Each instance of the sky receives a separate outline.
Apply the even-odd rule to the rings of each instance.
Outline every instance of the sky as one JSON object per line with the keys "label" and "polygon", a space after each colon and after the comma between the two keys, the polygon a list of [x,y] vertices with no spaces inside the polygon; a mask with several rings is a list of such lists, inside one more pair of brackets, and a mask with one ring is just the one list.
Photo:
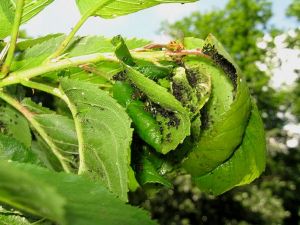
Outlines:
{"label": "sky", "polygon": [[[166,35],[162,33],[158,33],[162,21],[166,21],[173,22],[187,16],[192,12],[197,11],[205,12],[215,8],[224,7],[228,0],[202,0],[195,3],[183,4],[163,4],[129,15],[107,20],[96,17],[90,18],[78,33],[80,35],[102,35],[110,37],[120,34],[125,37],[133,37],[144,38],[160,42],[167,41]],[[72,28],[80,18],[80,13],[76,7],[75,0],[56,0],[42,12],[22,27],[22,28],[26,30],[29,36],[38,37],[50,33],[69,33]],[[271,22],[279,27],[286,28],[290,26],[291,22],[284,17],[284,11],[291,2],[291,0],[273,0],[273,7],[274,17]]]}

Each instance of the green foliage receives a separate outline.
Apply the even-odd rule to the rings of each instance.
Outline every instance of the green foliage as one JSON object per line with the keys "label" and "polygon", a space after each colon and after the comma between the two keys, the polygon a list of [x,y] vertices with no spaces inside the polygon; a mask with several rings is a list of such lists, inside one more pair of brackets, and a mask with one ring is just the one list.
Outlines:
{"label": "green foliage", "polygon": [[14,19],[13,6],[10,0],[3,0],[5,1],[1,1],[0,8],[0,17],[1,21],[0,30],[0,38],[3,38],[9,35],[13,22]]}
{"label": "green foliage", "polygon": [[[145,200],[143,205],[152,212],[155,218],[159,219],[161,224],[240,224],[258,224],[262,225],[277,224],[299,224],[299,196],[296,190],[300,188],[299,175],[299,145],[292,149],[286,145],[286,140],[292,138],[299,141],[298,133],[291,137],[291,132],[283,129],[285,123],[299,124],[299,78],[293,86],[283,91],[273,89],[269,84],[269,79],[272,75],[271,70],[265,71],[260,71],[256,63],[270,62],[269,66],[273,69],[281,66],[275,64],[272,54],[276,51],[275,47],[274,38],[278,35],[286,36],[285,47],[295,50],[299,50],[299,32],[298,23],[289,23],[289,29],[295,24],[295,30],[279,30],[276,24],[272,24],[270,20],[271,10],[271,1],[246,1],[231,1],[223,8],[204,13],[196,12],[180,21],[173,24],[165,24],[164,29],[174,37],[179,38],[187,36],[196,36],[204,38],[210,32],[216,35],[237,63],[247,78],[248,84],[262,114],[267,135],[268,153],[266,170],[259,180],[250,185],[237,188],[216,197],[204,193],[193,185],[188,177],[178,177],[175,181],[174,190],[164,190],[151,200]],[[289,7],[288,15],[298,18],[297,7],[299,1],[295,0]],[[264,41],[263,36],[269,34],[273,39],[269,40],[266,48],[258,48],[257,43]],[[230,179],[232,176],[222,175],[221,178]],[[281,76],[287,76],[284,72]],[[282,117],[281,114],[288,115]],[[244,160],[245,164],[249,160]]]}
{"label": "green foliage", "polygon": [[[274,128],[274,124],[281,122],[276,116],[276,112],[279,111],[280,104],[285,104],[284,100],[280,100],[272,87],[268,86],[269,79],[269,75],[258,68],[256,62],[263,61],[270,49],[262,49],[257,46],[257,41],[261,39],[265,33],[271,30],[268,26],[268,22],[272,15],[271,2],[267,0],[258,1],[252,0],[243,0],[239,1],[229,0],[227,5],[223,9],[218,9],[205,13],[195,12],[183,19],[172,24],[165,23],[161,28],[175,38],[182,39],[185,37],[192,37],[205,38],[210,32],[220,41],[241,69],[251,89],[251,93],[253,94],[262,113],[268,115],[264,118],[264,123],[267,128]],[[267,91],[262,91],[267,89]]]}
{"label": "green foliage", "polygon": [[127,200],[128,184],[127,178],[130,154],[130,146],[132,135],[132,131],[130,127],[131,121],[125,112],[109,95],[92,84],[64,79],[61,83],[61,88],[68,98],[73,109],[74,119],[78,136],[80,164],[79,165],[79,173],[89,176],[94,180],[100,180],[113,192],[119,196],[123,200]]}
{"label": "green foliage", "polygon": [[6,136],[1,133],[0,134],[0,159],[5,160],[10,160],[19,162],[30,163],[36,163],[37,160],[37,156],[29,149],[21,143],[19,142],[15,139],[11,137]]}
{"label": "green foliage", "polygon": [[[233,62],[220,44],[213,36],[209,36],[204,44],[205,51],[209,51],[209,53],[215,62],[221,69],[215,68],[215,65],[211,65],[205,61],[199,62],[199,67],[201,67],[202,73],[206,73],[210,75],[212,79],[212,96],[207,105],[207,109],[206,116],[204,113],[204,121],[202,120],[205,124],[204,128],[201,132],[200,138],[196,142],[192,143],[192,151],[189,156],[184,162],[184,168],[186,169],[192,174],[196,176],[202,175],[214,169],[228,158],[242,141],[242,139],[249,115],[250,105],[250,99],[247,87],[242,79],[239,69]],[[232,140],[225,145],[224,144],[224,140]],[[232,121],[236,121],[236,123],[232,123]]]}
{"label": "green foliage", "polygon": [[[126,224],[154,224],[142,210],[126,205],[129,190],[143,189],[149,194],[153,194],[163,186],[172,187],[171,181],[179,174],[191,174],[195,184],[205,191],[220,194],[237,186],[250,183],[263,172],[265,164],[265,147],[263,127],[255,104],[251,99],[245,80],[239,67],[216,38],[211,34],[205,39],[190,38],[157,47],[145,40],[131,39],[124,40],[121,36],[110,39],[99,36],[75,37],[75,33],[90,16],[109,18],[128,14],[163,3],[177,2],[186,3],[195,0],[177,1],[126,1],[112,0],[102,1],[76,0],[82,16],[69,35],[54,34],[17,43],[11,39],[9,50],[15,53],[12,60],[3,49],[3,65],[0,83],[0,97],[5,103],[1,105],[0,161],[0,201],[6,211],[20,211],[12,217],[0,212],[0,216],[14,224],[20,215],[27,219],[18,223],[53,223],[61,225]],[[25,4],[24,9],[15,6],[12,1],[0,3],[0,17],[6,18],[3,8],[13,15],[22,15],[22,23],[28,20],[53,1],[17,0]],[[0,28],[5,31],[0,38],[8,33],[18,34],[17,21],[3,22]]]}
{"label": "green foliage", "polygon": [[[29,213],[47,218],[60,224],[71,225],[81,225],[118,224],[123,223],[131,225],[139,224],[141,220],[145,224],[156,224],[148,219],[148,215],[141,210],[127,205],[120,200],[115,198],[100,182],[93,182],[79,176],[62,173],[56,173],[31,165],[25,164],[7,163],[1,160],[0,168],[1,166],[0,197],[1,201],[12,205]],[[19,185],[14,185],[19,182]]]}
{"label": "green foliage", "polygon": [[[266,162],[265,155],[266,152],[265,147],[265,135],[263,131],[263,124],[260,117],[256,106],[253,106],[252,112],[244,135],[242,143],[234,153],[232,157],[227,161],[213,170],[208,174],[198,177],[194,178],[195,182],[201,189],[201,190],[210,192],[214,194],[221,194],[230,189],[232,186],[246,184],[251,182],[255,179],[264,171]],[[255,148],[253,142],[253,141],[255,139]]]}
{"label": "green foliage", "polygon": [[297,18],[298,21],[300,21],[300,4],[299,0],[293,0],[292,4],[289,7],[287,11],[287,15],[289,16],[293,16]]}
{"label": "green foliage", "polygon": [[15,167],[4,161],[1,161],[0,168],[1,177],[0,188],[0,196],[1,202],[8,204],[20,210],[22,210],[35,215],[48,218],[56,222],[65,223],[64,214],[64,208],[65,200],[58,194],[54,188],[50,186],[45,183],[39,178],[32,176],[32,173],[27,173],[21,169]]}
{"label": "green foliage", "polygon": [[[9,35],[13,24],[15,11],[16,9],[16,4],[17,0],[2,0],[0,4],[0,18],[1,22],[0,29],[0,38],[3,38]],[[55,0],[24,0],[25,2],[22,15],[22,23],[26,22],[36,15],[41,11],[48,5],[52,3]]]}
{"label": "green foliage", "polygon": [[25,146],[30,147],[31,145],[31,136],[30,129],[28,123],[24,117],[16,110],[9,105],[5,103],[1,102],[0,109],[0,125],[1,133],[5,134],[6,135],[11,136],[25,145]]}
{"label": "green foliage", "polygon": [[[83,15],[90,10],[96,9],[95,13],[93,15],[99,16],[105,18],[114,18],[120,16],[125,15],[139,11],[159,4],[172,2],[175,3],[185,3],[197,1],[198,0],[171,0],[173,1],[165,0],[140,0],[142,1],[130,0],[125,1],[117,0],[110,0],[106,1],[96,0],[98,1],[90,0],[76,0],[76,2],[80,10],[81,14],[83,14]],[[104,7],[99,10],[97,10],[97,8],[101,2]]]}

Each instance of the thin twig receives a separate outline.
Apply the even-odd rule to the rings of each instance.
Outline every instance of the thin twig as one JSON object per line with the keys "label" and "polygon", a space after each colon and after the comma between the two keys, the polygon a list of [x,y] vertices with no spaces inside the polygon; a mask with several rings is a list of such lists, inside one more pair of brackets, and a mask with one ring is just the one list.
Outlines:
{"label": "thin twig", "polygon": [[17,39],[19,34],[19,29],[21,22],[22,18],[22,14],[25,0],[17,0],[16,6],[16,10],[13,27],[12,30],[10,44],[7,56],[3,66],[2,67],[0,78],[2,78],[6,76],[9,73],[11,64],[13,60],[15,50],[16,46]]}
{"label": "thin twig", "polygon": [[90,17],[96,13],[96,12],[112,2],[116,0],[107,0],[105,1],[99,1],[98,5],[95,7],[93,7],[85,13],[77,23],[69,34],[56,50],[46,61],[47,62],[51,61],[51,60],[56,58],[61,55],[68,46],[74,37],[77,32],[87,20]]}

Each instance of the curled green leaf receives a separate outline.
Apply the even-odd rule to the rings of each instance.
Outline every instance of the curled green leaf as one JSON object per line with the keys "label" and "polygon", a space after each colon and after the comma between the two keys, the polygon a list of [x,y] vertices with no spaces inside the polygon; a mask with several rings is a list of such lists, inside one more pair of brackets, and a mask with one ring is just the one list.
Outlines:
{"label": "curled green leaf", "polygon": [[[119,82],[116,84],[114,90],[114,96],[125,106],[135,125],[137,132],[142,139],[153,147],[157,151],[166,155],[170,151],[175,149],[179,144],[183,142],[186,137],[190,135],[190,122],[188,113],[182,105],[168,90],[138,71],[139,65],[136,64],[123,40],[120,36],[113,39],[113,43],[116,47],[115,52],[116,55],[123,64],[126,73],[121,73],[122,77],[117,77],[117,79],[124,80],[128,80],[135,88],[138,96],[134,96],[134,91],[127,85],[121,87]],[[137,101],[132,101],[132,98],[137,98]]]}
{"label": "curled green leaf", "polygon": [[251,104],[250,95],[247,87],[239,69],[228,54],[217,40],[211,34],[203,44],[203,52],[210,56],[211,60],[199,57],[194,59],[197,62],[199,70],[211,77],[212,85],[211,98],[201,112],[201,133],[198,140],[189,144],[192,148],[190,153],[183,163],[183,167],[192,175],[199,176],[211,171],[230,157],[238,145],[241,143],[248,120],[251,109]]}
{"label": "curled green leaf", "polygon": [[249,122],[246,128],[242,143],[230,158],[225,162],[210,172],[202,176],[196,177],[198,176],[193,177],[194,182],[204,191],[217,195],[221,194],[229,190],[235,186],[238,186],[250,183],[260,175],[264,171],[266,163],[266,144],[263,124],[261,119],[257,107],[253,102],[253,106]]}

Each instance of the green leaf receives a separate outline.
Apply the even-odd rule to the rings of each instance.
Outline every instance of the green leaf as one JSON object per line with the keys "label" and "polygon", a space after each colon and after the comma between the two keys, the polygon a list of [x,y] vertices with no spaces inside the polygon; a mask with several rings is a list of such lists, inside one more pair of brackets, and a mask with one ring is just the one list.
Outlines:
{"label": "green leaf", "polygon": [[81,69],[71,69],[70,72],[71,73],[69,77],[71,79],[84,81],[89,82],[95,84],[97,84],[102,87],[110,87],[111,85],[111,81],[114,75],[122,71],[122,67],[119,63],[107,60],[103,60],[103,61],[94,64],[86,65],[82,66]]}
{"label": "green leaf", "polygon": [[30,225],[31,223],[23,217],[18,216],[0,215],[0,225]]}
{"label": "green leaf", "polygon": [[97,86],[88,83],[67,79],[63,79],[61,83],[61,90],[65,93],[76,112],[74,119],[77,126],[77,130],[79,141],[80,164],[79,173],[86,175],[93,179],[102,181],[108,188],[122,199],[127,200],[128,182],[128,169],[130,161],[130,152],[129,152],[132,134],[131,126],[131,120],[120,105],[104,91],[97,88]]}
{"label": "green leaf", "polygon": [[35,139],[37,139],[32,142],[31,150],[38,156],[38,158],[43,164],[47,168],[54,171],[63,171],[63,169],[61,164],[58,159],[53,153],[51,149],[43,139],[36,133],[35,134]]}
{"label": "green leaf", "polygon": [[55,114],[55,112],[47,108],[42,106],[42,104],[38,104],[34,102],[29,98],[24,98],[21,103],[21,104],[25,107],[31,112],[37,114]]}
{"label": "green leaf", "polygon": [[34,45],[30,48],[27,49],[17,57],[14,60],[11,68],[13,71],[27,69],[32,68],[39,65],[51,55],[64,39],[65,35],[61,35],[50,39],[46,39],[46,41],[40,42],[39,41]]}
{"label": "green leaf", "polygon": [[78,38],[74,42],[66,51],[67,53],[68,51],[68,57],[72,57],[76,56],[85,55],[96,53],[102,53],[113,52],[113,47],[111,43],[110,44],[110,39],[106,38],[102,36],[86,36],[88,37]]}
{"label": "green leaf", "polygon": [[[64,39],[66,37],[62,34],[52,34],[54,35],[49,35],[39,38],[31,40],[27,40],[19,43],[17,47],[22,51],[14,60],[12,66],[12,71],[28,69],[40,65],[54,52]],[[113,55],[114,48],[109,39],[102,36],[89,36],[84,38],[76,37],[72,42],[69,48],[65,51],[64,58],[73,57],[97,53],[112,53]],[[115,74],[121,70],[120,64],[115,62],[109,61],[105,61],[94,64],[86,64],[90,67],[95,71],[97,76],[102,73],[109,79]],[[125,41],[128,45],[130,49],[142,47],[150,42],[142,39],[128,39]],[[56,78],[63,75],[59,72],[54,72],[46,75],[46,77],[51,77],[50,79],[58,79]],[[81,73],[80,76],[81,79],[88,79],[90,74],[91,73]],[[74,73],[72,71],[67,71],[66,75]]]}
{"label": "green leaf", "polygon": [[4,134],[12,137],[24,144],[28,149],[31,145],[31,134],[28,122],[27,121],[23,116],[22,114],[21,114],[13,108],[5,103],[1,102],[0,103],[0,132]]}
{"label": "green leaf", "polygon": [[2,39],[9,35],[11,31],[12,26],[14,19],[14,6],[10,0],[1,0],[0,3],[0,22],[1,20],[0,27],[0,39]]}
{"label": "green leaf", "polygon": [[[11,163],[6,163],[5,161],[1,161],[0,166],[0,202],[4,203],[21,210],[25,211],[34,215],[48,218],[56,222],[64,222],[64,211],[65,199],[60,196],[54,188],[41,179],[33,176],[29,173],[20,169],[16,168],[15,164]],[[38,167],[34,167],[34,168],[38,169]]]}
{"label": "green leaf", "polygon": [[[72,166],[76,168],[75,162],[75,158],[78,154],[78,144],[77,137],[73,120],[65,116],[54,114],[56,113],[33,102],[29,99],[22,100],[22,105],[29,109],[35,113],[32,117],[46,133],[49,141],[53,143],[55,147],[55,151],[59,151],[62,156],[63,156],[65,161],[69,161],[72,165]],[[41,138],[37,138],[38,141],[41,141]],[[48,152],[47,157],[51,157]],[[42,145],[46,145],[46,143],[41,143]],[[50,150],[54,150],[49,146]],[[36,132],[36,136],[38,135]]]}
{"label": "green leaf", "polygon": [[[18,0],[1,0],[0,5],[0,39],[5,37],[9,35],[11,32],[12,27],[14,20],[14,16],[16,8],[16,1]],[[26,22],[36,15],[41,11],[47,6],[55,0],[25,0],[25,4],[23,10],[21,23],[25,23]]]}
{"label": "green leaf", "polygon": [[157,156],[150,152],[148,148],[144,147],[143,150],[139,145],[138,147],[138,151],[140,152],[136,152],[134,153],[138,155],[133,157],[135,157],[134,163],[134,166],[136,170],[138,182],[142,185],[144,186],[150,184],[159,184],[169,188],[173,187],[172,186],[171,182],[162,175],[164,174],[160,174],[160,170],[162,165],[163,165],[164,161]]}
{"label": "green leaf", "polygon": [[161,144],[156,150],[164,154],[168,153],[170,150],[174,150],[180,143],[182,143],[186,136],[190,136],[190,128],[191,124],[189,118],[188,113],[181,104],[174,96],[167,91],[167,90],[146,77],[142,74],[129,66],[126,66],[127,76],[134,85],[150,99],[153,103],[157,104],[157,107],[161,107],[163,111],[160,114],[159,109],[156,118],[156,119],[162,128],[162,139]]}
{"label": "green leaf", "polygon": [[34,118],[46,132],[53,142],[58,148],[67,158],[68,154],[70,156],[79,154],[78,153],[78,148],[77,137],[73,120],[67,117],[59,115],[53,114],[41,114],[39,115],[34,115]]}
{"label": "green leaf", "polygon": [[[99,10],[93,15],[98,16],[105,18],[114,18],[120,16],[129,14],[157,5],[164,3],[185,3],[194,2],[198,0],[138,0],[140,1],[134,0],[128,0],[124,1],[120,0],[111,0],[106,6]],[[96,7],[101,2],[105,2],[102,0],[76,0],[77,5],[82,15],[86,13],[88,11]]]}
{"label": "green leaf", "polygon": [[120,104],[126,109],[126,111],[131,118],[134,124],[134,129],[142,139],[150,145],[159,150],[160,146],[162,137],[159,125],[153,115],[149,112],[145,110],[145,104],[141,100],[132,98],[135,94],[135,90],[129,82],[116,81],[113,87],[113,96],[118,102]]}
{"label": "green leaf", "polygon": [[[68,52],[68,57],[71,57],[85,55],[96,53],[107,53],[114,52],[114,47],[111,42],[111,40],[112,39],[101,36],[89,36],[85,37],[81,37],[83,38],[77,37],[77,39],[70,46],[66,51],[67,54]],[[150,43],[149,41],[143,39],[139,39],[134,38],[130,39],[125,39],[125,42],[129,49],[133,49],[142,47]]]}
{"label": "green leaf", "polygon": [[[39,167],[23,164],[4,163],[0,162],[0,176],[8,171],[13,175],[10,180],[6,181],[13,183],[14,177],[25,176],[31,180],[37,181],[35,185],[31,187],[29,179],[27,180],[20,180],[18,183],[21,188],[22,192],[15,192],[16,196],[18,196],[33,189],[39,193],[44,193],[47,198],[49,203],[53,202],[56,196],[64,200],[63,217],[56,222],[60,225],[115,225],[120,224],[133,225],[137,225],[141,224],[146,225],[155,225],[156,223],[150,220],[148,214],[144,211],[126,204],[117,198],[98,182],[94,182],[80,176],[63,173],[55,173]],[[54,205],[47,211],[51,216],[52,219],[54,213],[59,210],[59,203],[58,206]],[[28,199],[27,202],[32,204],[38,200],[35,196],[31,199]],[[14,186],[7,186],[7,189],[14,193],[15,184]],[[46,191],[51,188],[56,191],[53,193],[47,193]],[[0,190],[0,198],[2,197],[2,193]],[[46,185],[48,189],[43,190]],[[40,183],[45,186],[39,186]],[[0,183],[2,185],[2,180],[1,178]],[[26,210],[26,212],[31,213],[30,211]],[[47,204],[41,206],[45,207]]]}
{"label": "green leaf", "polygon": [[36,156],[31,150],[15,139],[11,137],[6,136],[0,133],[0,159],[5,160],[9,160],[27,163],[37,163],[37,158]]}
{"label": "green leaf", "polygon": [[[251,101],[249,91],[238,67],[232,60],[218,41],[211,35],[205,41],[202,51],[211,57],[213,63],[205,58],[194,58],[198,65],[201,72],[209,75],[212,80],[212,92],[211,97],[207,105],[201,112],[202,128],[200,136],[198,140],[192,143],[192,147],[191,152],[183,163],[183,167],[190,173],[195,176],[203,175],[212,170],[229,158],[238,145],[241,143],[248,120],[251,109]],[[225,145],[223,140],[227,140]],[[191,145],[189,142],[187,145]]]}
{"label": "green leaf", "polygon": [[201,70],[198,62],[190,59],[191,60],[185,60],[184,67],[177,67],[174,71],[174,75],[172,76],[171,89],[172,93],[176,98],[179,101],[184,105],[190,113],[190,118],[193,119],[197,115],[199,115],[200,110],[205,104],[209,99],[211,92],[211,77],[206,74]]}
{"label": "green leaf", "polygon": [[193,177],[194,181],[201,190],[217,195],[221,194],[229,190],[233,187],[251,183],[255,179],[263,172],[266,164],[266,143],[265,138],[264,127],[257,108],[255,104],[253,103],[252,111],[248,125],[246,129],[242,144],[227,161],[222,164],[209,173],[205,175],[198,177]]}
{"label": "green leaf", "polygon": [[174,149],[190,134],[190,122],[187,112],[178,100],[163,87],[159,85],[152,80],[146,77],[135,68],[136,63],[130,53],[124,41],[121,36],[116,36],[112,41],[112,42],[116,48],[115,51],[117,58],[123,62],[126,72],[125,79],[129,79],[132,84],[135,85],[139,92],[145,95],[149,101],[145,104],[136,97],[133,97],[134,90],[130,90],[132,89],[129,84],[123,83],[116,83],[113,90],[114,92],[114,96],[126,109],[133,121],[137,132],[141,138],[159,152],[165,154]]}
{"label": "green leaf", "polygon": [[16,48],[20,51],[24,51],[34,46],[35,45],[40,44],[51,39],[64,35],[62,33],[58,33],[56,34],[51,34],[37,38],[34,39],[30,38],[27,39],[22,41],[18,42]]}
{"label": "green leaf", "polygon": [[[26,22],[35,16],[39,13],[47,6],[53,2],[55,0],[25,0],[25,5],[23,9],[22,18],[22,23],[24,23]],[[12,0],[15,2],[18,0]]]}

